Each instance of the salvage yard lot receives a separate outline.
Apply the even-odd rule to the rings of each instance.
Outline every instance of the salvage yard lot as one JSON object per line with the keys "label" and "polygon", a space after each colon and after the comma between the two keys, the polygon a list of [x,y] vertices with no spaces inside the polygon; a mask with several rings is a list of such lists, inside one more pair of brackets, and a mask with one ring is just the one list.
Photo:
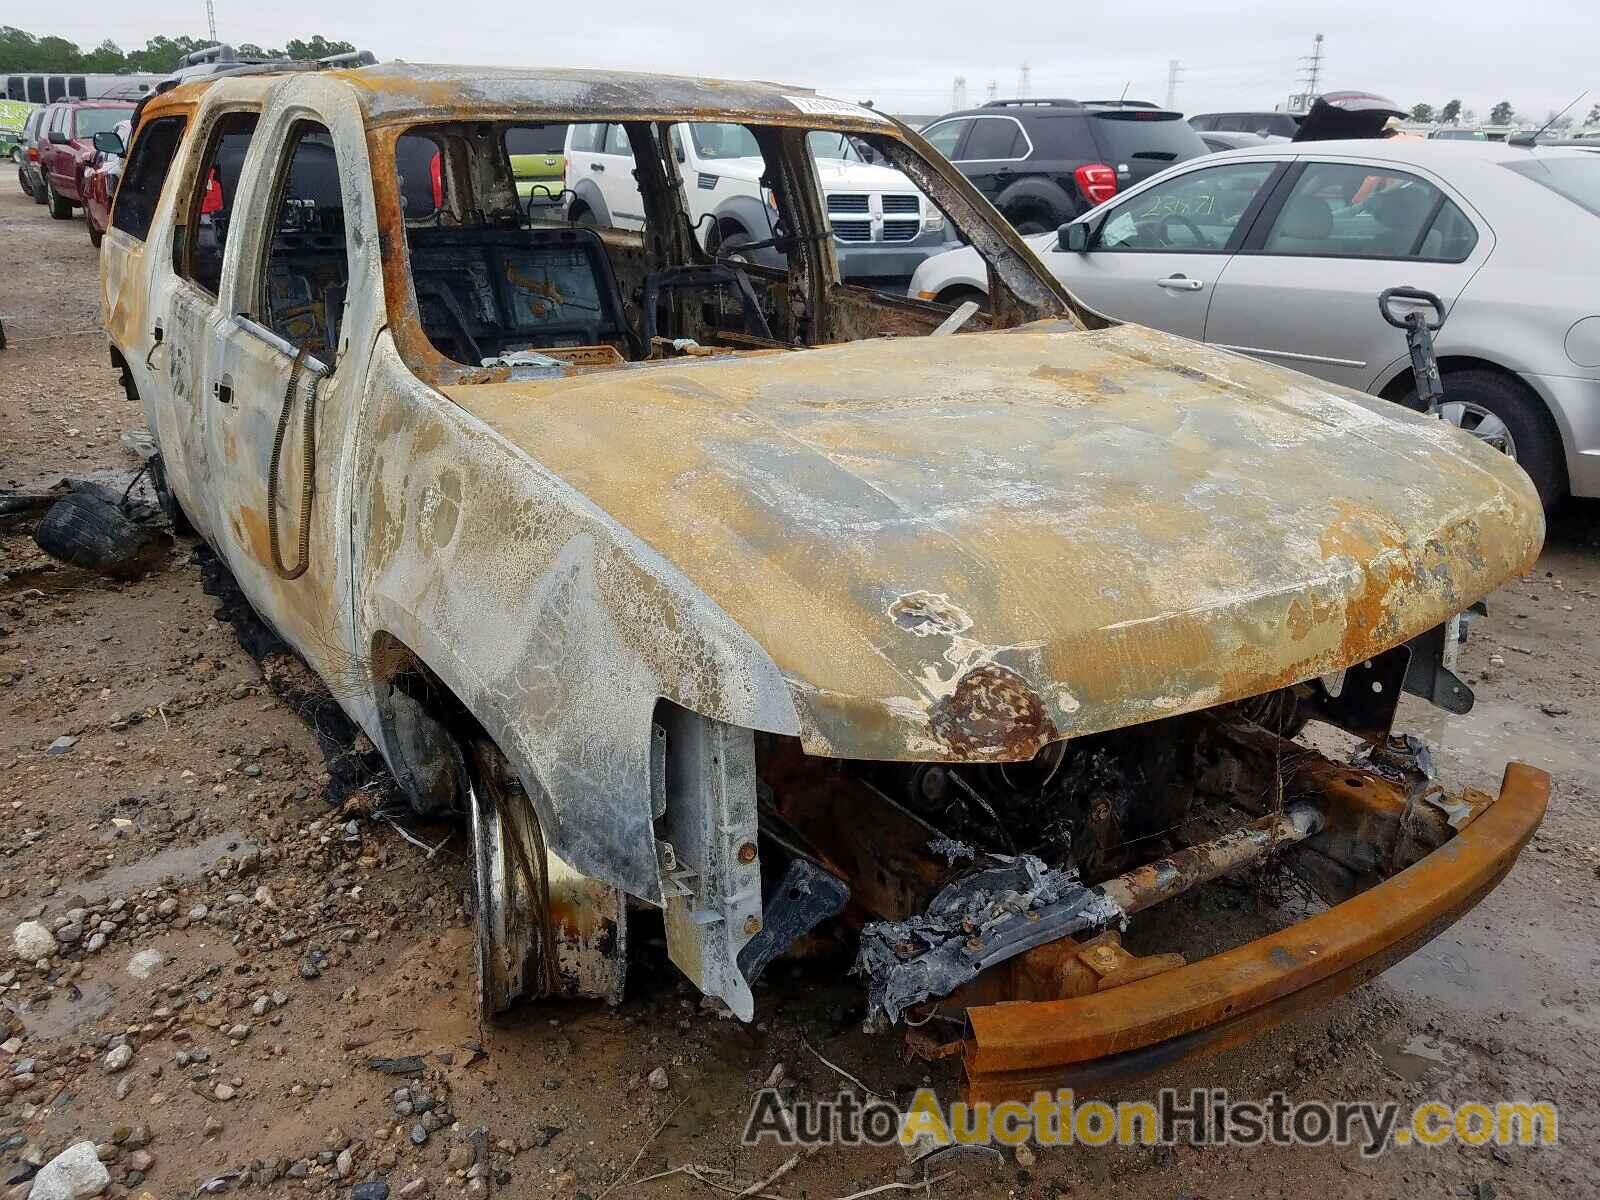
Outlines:
{"label": "salvage yard lot", "polygon": [[[328,806],[329,767],[291,664],[269,657],[264,673],[228,620],[237,602],[206,593],[194,542],[178,540],[160,570],[134,583],[110,583],[45,559],[20,522],[0,526],[0,934],[0,1023],[18,1045],[0,1056],[0,1167],[87,1138],[112,1145],[113,1194],[186,1195],[209,1180],[254,1195],[347,1194],[353,1183],[383,1179],[396,1193],[602,1196],[711,1196],[715,1189],[685,1174],[634,1182],[684,1164],[734,1192],[774,1171],[789,1152],[737,1144],[753,1092],[776,1075],[796,1097],[831,1095],[846,1082],[830,1063],[903,1103],[924,1080],[954,1096],[956,1066],[902,1060],[898,1037],[861,1033],[860,990],[839,958],[781,965],[757,995],[756,1023],[746,1027],[706,1006],[651,946],[633,971],[624,1005],[533,1005],[504,1027],[478,1025],[463,834],[379,815],[380,786]],[[1537,571],[1493,594],[1463,658],[1479,707],[1455,722],[1408,698],[1399,724],[1432,744],[1444,775],[1491,789],[1508,757],[1550,769],[1557,786],[1544,827],[1505,884],[1461,923],[1370,987],[1210,1062],[1184,1064],[1122,1094],[1142,1097],[1160,1086],[1227,1086],[1237,1098],[1450,1100],[1551,1099],[1562,1107],[1559,1148],[1410,1150],[1363,1162],[1353,1149],[1053,1150],[1003,1161],[971,1154],[938,1165],[932,1195],[1329,1196],[1592,1195],[1600,1039],[1599,765],[1600,698],[1600,546],[1592,504],[1560,513]],[[119,437],[142,422],[106,363],[94,256],[81,223],[54,221],[9,185],[0,194],[0,310],[12,346],[0,358],[0,488],[49,486],[60,478],[133,467]],[[924,1178],[889,1151],[829,1149],[803,1161],[765,1192],[813,1200]],[[1271,873],[1204,888],[1164,923],[1238,941],[1258,933],[1287,891]],[[52,927],[67,913],[78,936],[44,973],[9,958],[12,928],[35,915]],[[369,1059],[422,1056],[422,1076],[383,1074]],[[130,1035],[132,1062],[107,1074],[106,1052],[114,1035]],[[466,1178],[474,1157],[489,1164],[486,1185]]]}

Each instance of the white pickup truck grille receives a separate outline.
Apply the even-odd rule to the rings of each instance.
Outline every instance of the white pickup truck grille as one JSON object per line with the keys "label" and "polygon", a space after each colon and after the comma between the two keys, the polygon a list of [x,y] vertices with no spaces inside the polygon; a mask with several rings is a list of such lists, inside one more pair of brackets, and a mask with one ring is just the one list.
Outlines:
{"label": "white pickup truck grille", "polygon": [[844,243],[903,242],[914,240],[921,230],[921,198],[915,193],[873,193],[837,192],[827,194],[825,200],[832,230],[836,240]]}

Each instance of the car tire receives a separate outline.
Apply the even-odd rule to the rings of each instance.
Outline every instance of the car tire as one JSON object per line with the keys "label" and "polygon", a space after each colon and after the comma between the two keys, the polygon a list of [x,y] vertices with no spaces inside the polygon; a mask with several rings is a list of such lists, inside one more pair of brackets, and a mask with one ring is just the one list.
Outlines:
{"label": "car tire", "polygon": [[47,203],[47,198],[45,188],[42,183],[37,187],[29,187],[29,193],[36,204],[43,205]]}
{"label": "car tire", "polygon": [[988,297],[982,290],[966,285],[955,285],[945,289],[935,298],[937,303],[955,308],[968,301],[976,302],[982,311],[988,308]]}
{"label": "car tire", "polygon": [[719,232],[718,239],[713,252],[716,258],[748,265],[751,261],[748,255],[741,251],[756,240],[740,226],[730,225],[728,233]]}
{"label": "car tire", "polygon": [[160,538],[156,532],[129,519],[117,505],[91,491],[71,493],[55,503],[38,522],[34,534],[35,543],[52,557],[76,567],[118,577],[134,577],[150,567],[161,552]]}
{"label": "car tire", "polygon": [[47,178],[46,183],[46,192],[51,218],[61,220],[71,219],[72,214],[72,204],[58,195],[53,186]]}
{"label": "car tire", "polygon": [[573,208],[569,216],[570,224],[585,226],[598,226],[600,222],[592,211],[586,204],[578,203]]}
{"label": "car tire", "polygon": [[17,174],[19,186],[23,194],[31,198],[33,197],[33,192],[27,178],[26,172],[19,166]]}
{"label": "car tire", "polygon": [[1057,224],[1051,224],[1052,215],[1049,210],[1041,205],[1035,204],[1020,204],[1002,213],[1021,236],[1028,236],[1047,232],[1056,228]]}
{"label": "car tire", "polygon": [[[1452,422],[1481,438],[1498,432],[1491,418],[1498,419],[1510,441],[1510,454],[1531,479],[1547,512],[1566,495],[1567,481],[1559,431],[1541,401],[1519,382],[1493,370],[1471,368],[1445,372],[1442,377],[1444,392],[1442,408]],[[1423,406],[1414,388],[1406,393],[1405,404],[1420,411]]]}

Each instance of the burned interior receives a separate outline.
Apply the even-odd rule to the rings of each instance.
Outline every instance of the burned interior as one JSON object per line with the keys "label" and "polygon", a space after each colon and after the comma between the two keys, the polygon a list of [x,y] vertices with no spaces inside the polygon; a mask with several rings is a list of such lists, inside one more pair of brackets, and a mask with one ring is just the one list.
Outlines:
{"label": "burned interior", "polygon": [[[830,221],[816,218],[820,197],[813,161],[818,154],[856,154],[903,170],[908,194],[921,188],[962,240],[983,246],[994,259],[994,313],[972,313],[944,332],[1012,326],[1061,311],[1062,299],[1030,272],[1016,269],[1013,248],[978,216],[974,205],[898,137],[786,125],[626,120],[603,126],[513,118],[499,121],[451,121],[404,127],[380,139],[377,153],[391,157],[405,232],[406,263],[421,337],[410,354],[413,365],[446,382],[468,382],[610,368],[665,359],[796,349],[872,337],[931,335],[951,317],[951,308],[840,280]],[[529,197],[518,194],[511,156],[519,137],[562,145],[570,124],[628,144],[641,214],[628,213],[627,228],[605,224],[575,203],[562,183],[537,184]],[[690,218],[682,189],[705,185],[682,176],[673,146],[717,138],[762,161],[763,228],[731,245],[715,218]]]}

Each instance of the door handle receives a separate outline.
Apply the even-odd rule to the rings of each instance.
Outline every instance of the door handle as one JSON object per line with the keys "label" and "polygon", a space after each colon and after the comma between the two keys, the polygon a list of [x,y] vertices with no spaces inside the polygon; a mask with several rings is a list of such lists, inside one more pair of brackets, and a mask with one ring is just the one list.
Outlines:
{"label": "door handle", "polygon": [[597,162],[591,162],[590,167],[591,171],[602,172],[605,170],[604,164]]}
{"label": "door handle", "polygon": [[1157,286],[1170,290],[1183,291],[1199,291],[1205,286],[1202,280],[1190,278],[1181,274],[1176,274],[1156,281]]}
{"label": "door handle", "polygon": [[213,384],[214,397],[220,402],[231,406],[234,402],[232,375],[224,374],[219,381]]}

